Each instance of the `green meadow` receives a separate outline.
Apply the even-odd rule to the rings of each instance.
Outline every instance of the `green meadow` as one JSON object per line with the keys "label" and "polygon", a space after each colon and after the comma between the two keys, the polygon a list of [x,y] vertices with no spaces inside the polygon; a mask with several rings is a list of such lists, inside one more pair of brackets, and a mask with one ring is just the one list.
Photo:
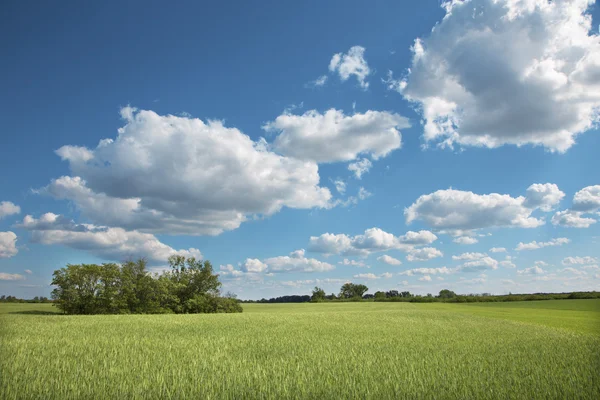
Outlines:
{"label": "green meadow", "polygon": [[600,399],[600,300],[557,300],[505,303],[445,304],[391,303],[245,304],[242,314],[122,315],[93,315],[69,316],[57,314],[50,304],[0,304],[0,399],[110,399],[187,398],[220,399],[266,398],[271,399],[337,398],[517,399]]}

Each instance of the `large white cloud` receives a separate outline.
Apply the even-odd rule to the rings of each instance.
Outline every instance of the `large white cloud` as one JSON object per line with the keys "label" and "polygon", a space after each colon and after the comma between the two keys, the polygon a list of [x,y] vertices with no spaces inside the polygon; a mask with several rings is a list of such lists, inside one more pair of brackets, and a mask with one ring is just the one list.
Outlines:
{"label": "large white cloud", "polygon": [[346,81],[352,76],[356,77],[357,81],[363,89],[367,89],[369,85],[366,79],[371,71],[364,57],[365,48],[360,46],[352,46],[347,53],[337,53],[333,55],[329,65],[329,70],[332,72],[337,72],[342,81]]}
{"label": "large white cloud", "polygon": [[19,252],[16,246],[17,236],[14,232],[9,231],[7,232],[0,232],[0,258],[9,258],[14,256]]}
{"label": "large white cloud", "polygon": [[371,253],[396,249],[405,251],[409,251],[413,250],[415,246],[431,244],[438,239],[436,235],[428,231],[422,230],[418,232],[409,231],[404,235],[399,237],[384,231],[379,228],[371,228],[366,230],[363,234],[351,237],[345,234],[338,234],[326,233],[319,236],[314,236],[310,237],[309,246],[309,251],[318,252],[328,254],[359,255],[365,256]]}
{"label": "large white cloud", "polygon": [[546,247],[559,246],[570,243],[570,239],[566,238],[554,238],[547,242],[540,242],[534,241],[527,243],[520,242],[514,250],[520,251],[527,250],[534,250]]}
{"label": "large white cloud", "polygon": [[3,201],[1,202],[0,203],[0,219],[1,219],[8,216],[16,214],[19,214],[21,211],[20,207],[11,202],[7,201]]}
{"label": "large white cloud", "polygon": [[407,261],[411,262],[420,261],[426,261],[443,256],[443,253],[439,250],[435,248],[429,247],[424,247],[426,248],[411,249],[406,257]]}
{"label": "large white cloud", "polygon": [[361,155],[369,155],[374,159],[385,157],[392,151],[401,147],[402,143],[400,129],[410,127],[408,120],[398,114],[382,111],[369,111],[346,116],[341,110],[331,109],[322,114],[315,110],[311,110],[301,115],[295,115],[287,112],[279,116],[273,121],[266,123],[263,127],[266,131],[277,134],[272,146],[274,150],[283,155],[303,160],[314,161],[320,163],[350,161],[357,159]]}
{"label": "large white cloud", "polygon": [[236,228],[249,217],[256,215],[270,215],[279,211],[282,207],[299,208],[326,207],[330,206],[331,192],[327,189],[319,186],[319,176],[317,163],[280,156],[268,150],[265,141],[255,142],[237,129],[225,127],[221,121],[210,121],[170,115],[162,116],[150,111],[140,111],[126,106],[121,112],[126,124],[119,129],[116,139],[103,139],[94,150],[67,145],[57,150],[57,154],[68,161],[73,176],[56,179],[44,190],[57,197],[72,200],[88,218],[99,224],[156,233],[200,235],[205,234],[213,235]]}
{"label": "large white cloud", "polygon": [[557,212],[552,219],[552,224],[566,227],[579,228],[587,228],[596,223],[598,220],[583,215],[597,212],[600,208],[600,185],[584,187],[574,195],[572,208],[562,211]]}
{"label": "large white cloud", "polygon": [[192,256],[198,259],[202,259],[202,254],[198,249],[192,248],[185,250],[176,250],[158,240],[154,235],[135,231],[128,231],[121,228],[114,228],[98,226],[87,224],[78,224],[63,216],[51,213],[46,213],[37,219],[29,215],[25,217],[20,227],[31,231],[31,242],[49,245],[61,245],[80,250],[86,251],[105,259],[119,262],[140,257],[146,258],[151,263],[164,263],[172,255],[183,255],[188,257]]}
{"label": "large white cloud", "polygon": [[555,184],[534,184],[527,189],[526,196],[512,197],[510,195],[494,193],[481,195],[468,191],[462,191],[453,189],[439,190],[433,193],[421,196],[410,206],[404,210],[407,225],[420,219],[432,228],[459,234],[478,229],[500,227],[510,227],[533,228],[544,224],[544,220],[532,216],[533,211],[537,209],[548,211],[555,207],[564,195]]}
{"label": "large white cloud", "polygon": [[551,1],[547,0],[466,0],[445,1],[446,15],[427,37],[415,40],[411,69],[403,80],[388,80],[390,88],[397,90],[407,99],[417,104],[424,118],[424,140],[445,146],[459,145],[494,147],[509,144],[520,146],[528,144],[542,146],[551,151],[566,152],[575,142],[575,136],[591,128],[597,119],[600,102],[600,35],[591,32],[592,17],[587,11],[594,0]]}

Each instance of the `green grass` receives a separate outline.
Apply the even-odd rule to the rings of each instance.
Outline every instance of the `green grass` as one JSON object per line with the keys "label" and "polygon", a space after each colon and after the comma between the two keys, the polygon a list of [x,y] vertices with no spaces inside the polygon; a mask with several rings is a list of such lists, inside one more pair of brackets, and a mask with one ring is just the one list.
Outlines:
{"label": "green grass", "polygon": [[315,304],[246,304],[243,314],[82,316],[38,315],[26,312],[49,312],[54,309],[48,305],[0,305],[0,399],[131,398],[274,398],[373,398],[490,399],[494,398],[551,399],[600,399],[599,357],[600,341],[600,300],[564,300],[539,302],[488,304],[335,303]]}

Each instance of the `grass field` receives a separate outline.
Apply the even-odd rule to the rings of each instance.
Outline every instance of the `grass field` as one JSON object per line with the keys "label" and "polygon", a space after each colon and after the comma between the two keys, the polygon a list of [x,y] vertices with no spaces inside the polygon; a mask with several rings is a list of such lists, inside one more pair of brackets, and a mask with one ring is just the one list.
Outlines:
{"label": "grass field", "polygon": [[64,316],[51,314],[54,310],[51,305],[0,304],[0,399],[133,398],[277,398],[386,398],[485,399],[490,398],[555,399],[600,399],[600,300],[563,300],[518,303],[434,304],[391,303],[245,304],[243,314],[183,315]]}

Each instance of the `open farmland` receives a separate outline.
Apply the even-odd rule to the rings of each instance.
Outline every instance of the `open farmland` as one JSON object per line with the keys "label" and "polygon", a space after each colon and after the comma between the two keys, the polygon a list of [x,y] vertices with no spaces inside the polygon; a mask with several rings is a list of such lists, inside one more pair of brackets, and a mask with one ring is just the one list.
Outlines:
{"label": "open farmland", "polygon": [[600,399],[600,300],[563,300],[539,302],[479,304],[347,303],[261,305],[245,304],[243,314],[51,316],[51,305],[0,304],[0,397],[6,399],[29,398],[369,398],[569,398]]}

